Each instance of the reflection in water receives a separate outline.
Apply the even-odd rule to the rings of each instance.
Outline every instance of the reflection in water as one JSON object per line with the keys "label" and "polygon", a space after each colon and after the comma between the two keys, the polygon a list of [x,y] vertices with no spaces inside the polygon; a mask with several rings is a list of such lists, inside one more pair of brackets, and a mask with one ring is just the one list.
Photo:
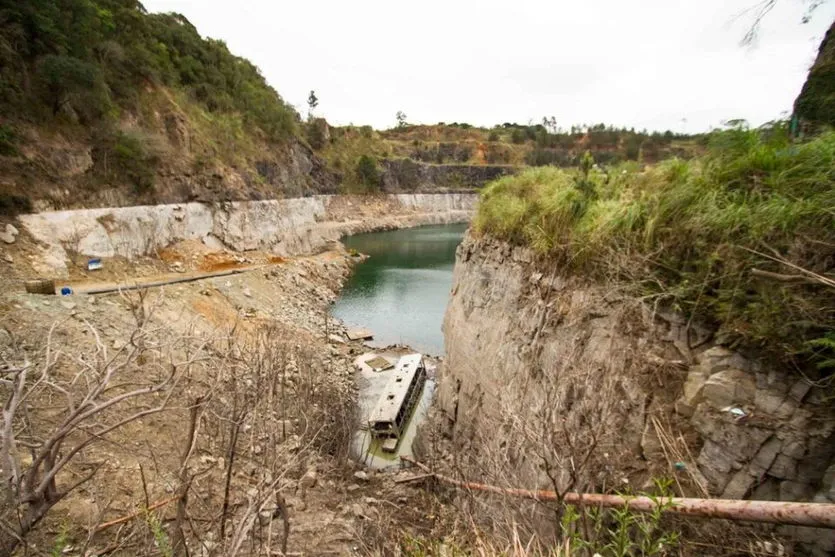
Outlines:
{"label": "reflection in water", "polygon": [[404,344],[424,353],[443,355],[443,337],[440,329],[451,286],[455,250],[462,238],[466,225],[433,226],[357,235],[344,239],[345,245],[371,257],[357,266],[332,311],[333,315],[349,325],[367,327],[373,331],[376,343],[380,345]]}

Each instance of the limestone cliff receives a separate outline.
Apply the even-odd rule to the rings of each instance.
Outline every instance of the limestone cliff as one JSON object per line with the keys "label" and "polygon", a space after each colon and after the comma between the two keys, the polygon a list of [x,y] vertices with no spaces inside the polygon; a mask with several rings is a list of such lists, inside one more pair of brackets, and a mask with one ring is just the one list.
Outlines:
{"label": "limestone cliff", "polygon": [[68,253],[102,257],[122,256],[129,258],[150,253],[182,240],[199,240],[213,247],[227,247],[236,251],[261,250],[281,255],[295,255],[313,252],[344,235],[366,231],[424,225],[465,222],[470,219],[476,200],[476,194],[398,194],[385,196],[343,196],[323,195],[290,199],[220,203],[189,203],[56,211],[21,215],[19,219],[23,226],[41,245],[42,252],[32,264],[46,276],[65,275]]}
{"label": "limestone cliff", "polygon": [[444,323],[447,358],[439,384],[439,405],[454,443],[462,449],[460,464],[472,475],[485,475],[542,487],[605,489],[625,481],[641,489],[652,476],[675,475],[680,489],[689,495],[740,498],[835,501],[835,409],[823,390],[800,377],[717,345],[709,331],[649,302],[635,300],[623,292],[560,273],[560,269],[536,259],[529,250],[469,234],[458,249],[452,293]]}

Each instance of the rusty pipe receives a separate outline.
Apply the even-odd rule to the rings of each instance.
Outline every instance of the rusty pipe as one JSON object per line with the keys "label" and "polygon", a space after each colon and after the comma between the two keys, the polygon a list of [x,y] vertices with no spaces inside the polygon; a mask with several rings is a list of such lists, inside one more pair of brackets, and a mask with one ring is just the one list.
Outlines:
{"label": "rusty pipe", "polygon": [[[657,505],[665,506],[664,512],[689,516],[814,527],[835,528],[835,504],[800,502],[757,501],[745,500],[662,497],[654,499],[646,496],[627,496],[603,494],[590,494],[570,492],[565,494],[563,502],[568,504],[607,507],[626,507],[637,512],[649,512],[655,509]],[[462,481],[440,474],[434,473],[425,465],[407,456],[400,456],[401,460],[411,463],[431,474],[440,481],[462,489],[480,491],[541,501],[557,501],[558,497],[554,491],[542,490],[529,490],[514,488],[503,488],[486,484]]]}

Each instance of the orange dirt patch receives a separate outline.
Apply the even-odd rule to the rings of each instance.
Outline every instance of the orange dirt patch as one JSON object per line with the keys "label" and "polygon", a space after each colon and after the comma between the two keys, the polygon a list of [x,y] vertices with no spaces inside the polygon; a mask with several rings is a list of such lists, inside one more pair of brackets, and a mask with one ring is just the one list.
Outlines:
{"label": "orange dirt patch", "polygon": [[174,248],[168,247],[159,251],[159,258],[164,262],[169,264],[176,262],[184,262],[184,256],[177,250]]}
{"label": "orange dirt patch", "polygon": [[204,256],[198,266],[198,269],[202,271],[219,271],[239,268],[245,266],[234,255],[225,253],[209,253]]}

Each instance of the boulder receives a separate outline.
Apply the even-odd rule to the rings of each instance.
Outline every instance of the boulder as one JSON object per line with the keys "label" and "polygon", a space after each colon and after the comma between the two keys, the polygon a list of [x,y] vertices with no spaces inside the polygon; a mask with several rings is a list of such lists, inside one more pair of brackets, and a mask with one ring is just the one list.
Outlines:
{"label": "boulder", "polygon": [[827,468],[822,479],[820,492],[831,501],[835,502],[835,463]]}
{"label": "boulder", "polygon": [[743,499],[750,492],[756,481],[756,477],[752,476],[746,468],[738,471],[727,485],[722,493],[722,499]]}
{"label": "boulder", "polygon": [[709,376],[702,366],[694,366],[689,370],[683,391],[681,402],[688,407],[693,408],[703,400],[703,390],[706,382]]}
{"label": "boulder", "polygon": [[182,113],[176,112],[170,112],[165,117],[164,122],[169,142],[174,145],[187,152],[190,150],[190,133],[187,119]]}
{"label": "boulder", "polygon": [[307,470],[300,480],[299,484],[302,488],[307,489],[314,488],[318,480],[318,474],[317,469],[314,467]]}
{"label": "boulder", "polygon": [[774,462],[782,447],[783,443],[779,438],[772,437],[762,446],[755,456],[751,463],[751,470],[753,474],[760,475],[765,474],[770,468]]}
{"label": "boulder", "polygon": [[755,407],[758,412],[772,415],[776,414],[786,398],[784,394],[772,390],[767,388],[758,388],[755,393],[754,402]]}
{"label": "boulder", "polygon": [[19,233],[19,231],[11,224],[6,224],[5,228],[0,234],[0,239],[7,244],[14,244]]}
{"label": "boulder", "polygon": [[754,401],[756,390],[756,384],[753,375],[739,369],[731,368],[711,375],[706,381],[702,389],[704,400],[714,408],[721,409],[733,405],[739,406],[749,404]]}
{"label": "boulder", "polygon": [[727,453],[722,446],[710,441],[706,441],[697,459],[699,469],[708,481],[710,485],[712,494],[717,494],[722,493],[729,480],[728,475],[731,471],[735,462],[734,458]]}
{"label": "boulder", "polygon": [[780,483],[780,501],[806,501],[810,499],[814,490],[807,484],[802,483],[789,480]]}
{"label": "boulder", "polygon": [[56,174],[61,177],[72,177],[84,174],[93,168],[92,148],[86,147],[87,148],[73,149],[69,148],[65,149],[56,149],[50,152],[48,159],[50,165]]}
{"label": "boulder", "polygon": [[782,479],[794,479],[797,474],[797,461],[794,459],[783,454],[778,454],[768,471],[768,474],[774,477]]}

